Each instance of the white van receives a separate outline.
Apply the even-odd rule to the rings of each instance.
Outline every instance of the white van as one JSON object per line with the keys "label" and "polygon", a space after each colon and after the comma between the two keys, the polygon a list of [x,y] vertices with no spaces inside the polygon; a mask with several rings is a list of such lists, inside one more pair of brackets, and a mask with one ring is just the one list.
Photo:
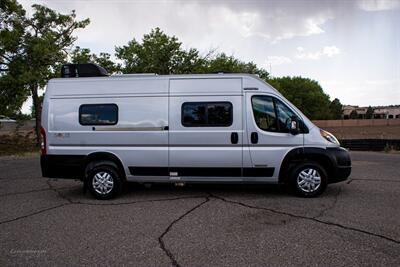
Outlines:
{"label": "white van", "polygon": [[170,75],[143,74],[106,76],[101,70],[79,74],[80,65],[64,65],[63,78],[52,79],[48,82],[42,110],[42,126],[41,169],[44,177],[61,178],[80,178],[97,199],[107,199],[115,196],[125,181],[148,183],[162,182],[177,183],[203,182],[208,183],[286,183],[300,196],[313,197],[322,193],[328,184],[345,180],[351,174],[351,162],[348,151],[342,148],[332,134],[318,128],[276,90],[256,76],[244,74]]}

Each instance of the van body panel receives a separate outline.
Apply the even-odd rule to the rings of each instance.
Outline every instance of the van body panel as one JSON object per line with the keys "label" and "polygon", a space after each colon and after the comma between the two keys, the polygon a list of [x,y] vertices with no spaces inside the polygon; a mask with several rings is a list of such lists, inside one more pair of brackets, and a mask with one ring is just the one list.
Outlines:
{"label": "van body panel", "polygon": [[[241,79],[181,79],[170,81],[170,91],[173,93],[180,93],[188,91],[193,94],[172,95],[169,99],[169,119],[170,123],[169,128],[169,163],[170,167],[175,167],[210,168],[210,176],[214,168],[231,167],[242,168],[242,151],[243,135],[242,112]],[[232,118],[231,125],[218,127],[188,127],[183,125],[182,109],[185,103],[222,103],[230,103],[232,107]],[[231,139],[232,132],[238,134],[238,139],[236,144],[232,144]],[[203,95],[198,93],[207,91],[209,95]],[[230,95],[233,92],[238,95]],[[226,95],[219,95],[224,92]]]}
{"label": "van body panel", "polygon": [[[319,153],[329,154],[334,166],[339,164],[333,159],[346,158],[346,153],[324,139],[321,135],[319,129],[277,91],[269,85],[255,76],[243,74],[207,74],[205,75],[128,75],[101,77],[51,79],[47,85],[42,110],[42,126],[46,134],[46,145],[47,154],[41,157],[42,174],[46,177],[75,178],[84,178],[84,171],[92,155],[99,152],[112,155],[121,162],[127,181],[146,182],[210,182],[279,183],[282,162],[291,155],[290,151],[313,151],[318,148]],[[308,129],[307,134],[296,134],[264,131],[257,126],[252,108],[251,97],[257,95],[266,95],[280,100],[297,115]],[[191,127],[183,123],[183,107],[184,103],[207,103],[211,105],[230,102],[232,119],[230,125]],[[100,105],[117,105],[117,121],[111,125],[82,125],[81,105]],[[337,181],[348,178],[350,168],[347,163],[336,171]],[[258,142],[253,144],[251,136],[253,132],[257,132]]]}

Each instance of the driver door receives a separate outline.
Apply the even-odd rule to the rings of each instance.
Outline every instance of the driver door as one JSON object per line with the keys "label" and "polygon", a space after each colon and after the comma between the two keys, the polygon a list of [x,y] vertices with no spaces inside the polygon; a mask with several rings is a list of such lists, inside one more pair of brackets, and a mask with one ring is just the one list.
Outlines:
{"label": "driver door", "polygon": [[294,148],[303,146],[303,133],[294,135],[289,132],[290,123],[290,119],[293,115],[302,118],[297,114],[287,105],[283,99],[275,95],[269,94],[265,94],[254,92],[246,92],[245,97],[246,105],[247,142],[250,155],[251,166],[244,168],[243,175],[244,180],[255,180],[269,181],[273,182],[278,181],[281,163],[286,154]]}

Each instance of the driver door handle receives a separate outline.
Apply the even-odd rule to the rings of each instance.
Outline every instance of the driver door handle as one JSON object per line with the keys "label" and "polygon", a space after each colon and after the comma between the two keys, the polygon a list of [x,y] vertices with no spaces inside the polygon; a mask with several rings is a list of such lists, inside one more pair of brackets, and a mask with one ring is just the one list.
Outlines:
{"label": "driver door handle", "polygon": [[257,144],[258,142],[258,133],[256,132],[252,132],[251,135],[251,143],[253,144]]}
{"label": "driver door handle", "polygon": [[231,135],[231,143],[233,144],[237,144],[238,142],[239,137],[237,132],[232,132]]}

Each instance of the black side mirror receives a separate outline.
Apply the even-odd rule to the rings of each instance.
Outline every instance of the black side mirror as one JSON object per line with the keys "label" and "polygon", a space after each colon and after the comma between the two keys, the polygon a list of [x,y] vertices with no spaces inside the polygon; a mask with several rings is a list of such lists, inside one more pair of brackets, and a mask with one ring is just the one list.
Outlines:
{"label": "black side mirror", "polygon": [[297,117],[292,117],[290,120],[290,132],[292,135],[296,135],[299,134],[300,130],[299,132],[299,122]]}

